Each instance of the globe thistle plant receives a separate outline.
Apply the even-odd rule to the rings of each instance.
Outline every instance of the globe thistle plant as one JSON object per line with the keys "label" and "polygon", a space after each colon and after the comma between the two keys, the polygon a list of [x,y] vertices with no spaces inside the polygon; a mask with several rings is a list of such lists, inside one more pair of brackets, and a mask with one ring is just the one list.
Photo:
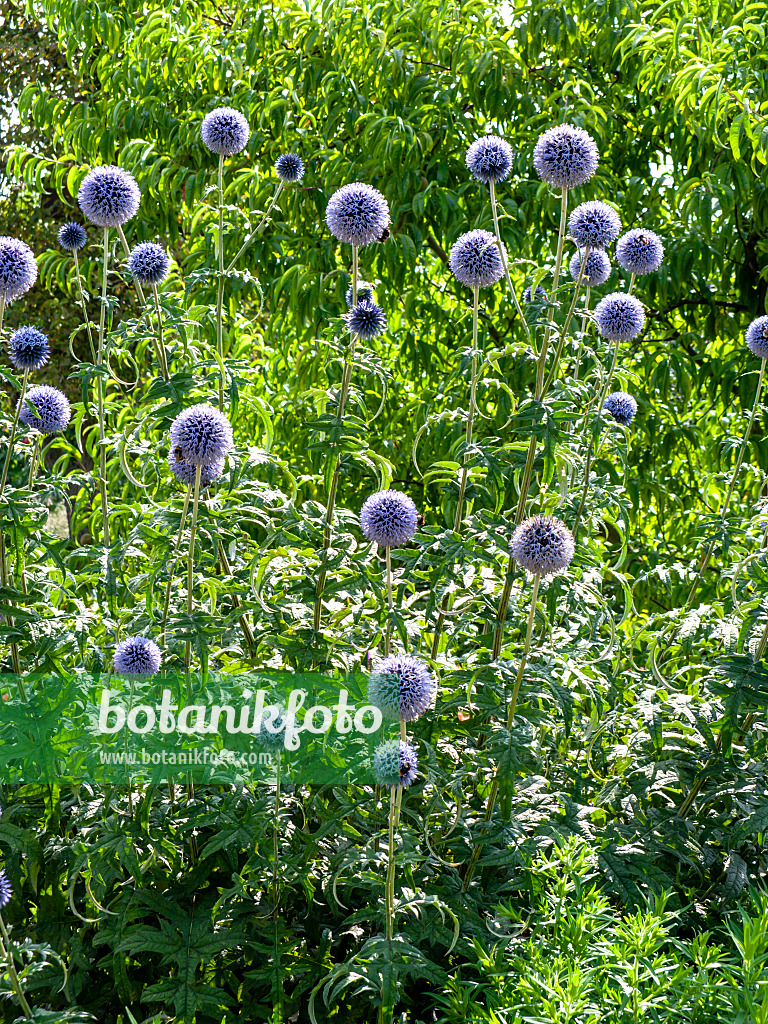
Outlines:
{"label": "globe thistle plant", "polygon": [[141,636],[129,638],[118,643],[114,651],[113,662],[115,671],[122,675],[134,677],[149,677],[157,673],[161,664],[161,653],[159,647],[151,640]]}
{"label": "globe thistle plant", "polygon": [[644,275],[657,270],[661,264],[664,256],[664,249],[660,238],[654,232],[644,229],[633,229],[624,234],[617,242],[615,251],[617,263],[627,272],[633,275]]}
{"label": "globe thistle plant", "polygon": [[[170,470],[178,481],[189,486],[194,486],[197,466],[177,456],[175,450],[170,450],[167,460]],[[225,461],[222,459],[216,462],[201,467],[200,485],[201,489],[205,489],[220,478],[224,469]]]}
{"label": "globe thistle plant", "polygon": [[[590,249],[584,264],[582,280],[589,287],[599,286],[607,281],[612,271],[611,261],[605,252],[600,249]],[[569,264],[569,272],[572,279],[578,281],[584,259],[582,251],[578,251],[573,254]]]}
{"label": "globe thistle plant", "polygon": [[634,297],[626,293],[617,292],[605,296],[596,306],[594,314],[601,336],[609,340],[618,341],[632,340],[642,330],[645,322],[645,312],[641,303]]}
{"label": "globe thistle plant", "polygon": [[212,466],[222,461],[233,445],[233,432],[227,416],[208,404],[198,404],[185,410],[176,417],[170,428],[170,445],[177,458],[195,466]]}
{"label": "globe thistle plant", "polygon": [[[257,736],[258,742],[264,747],[272,751],[278,751],[284,749],[285,745],[286,729],[289,722],[288,717],[284,708],[279,708],[276,714],[270,720],[271,729],[266,728],[265,721],[266,715],[261,721]],[[265,708],[265,712],[269,709]]]}
{"label": "globe thistle plant", "polygon": [[288,153],[280,156],[276,162],[275,167],[276,174],[283,183],[291,184],[300,180],[303,176],[305,172],[305,164],[297,153]]}
{"label": "globe thistle plant", "polygon": [[8,236],[0,236],[0,304],[0,328],[2,324],[2,308],[28,291],[36,281],[38,274],[37,263],[30,247],[22,241]]}
{"label": "globe thistle plant", "polygon": [[489,287],[498,282],[504,273],[503,263],[495,235],[482,229],[475,229],[460,236],[452,246],[449,258],[449,268],[459,282],[468,287]]}
{"label": "globe thistle plant", "polygon": [[87,234],[84,228],[79,223],[73,222],[68,222],[61,226],[58,232],[58,240],[61,247],[67,251],[74,253],[86,245],[87,239]]}
{"label": "globe thistle plant", "polygon": [[583,184],[593,176],[598,166],[599,154],[596,144],[590,135],[582,129],[569,124],[561,124],[546,131],[538,140],[534,149],[533,160],[534,168],[541,179],[554,187],[565,190],[570,189]]}
{"label": "globe thistle plant", "polygon": [[753,320],[749,325],[746,331],[745,336],[746,345],[751,352],[760,359],[768,359],[768,316],[763,315]]}
{"label": "globe thistle plant", "polygon": [[603,405],[604,410],[608,411],[616,422],[623,426],[628,426],[634,418],[637,412],[637,402],[631,395],[625,392],[613,392],[606,396]]}
{"label": "globe thistle plant", "polygon": [[559,573],[569,566],[574,554],[574,540],[570,531],[562,521],[554,517],[542,515],[535,515],[521,522],[513,533],[511,547],[513,556],[516,562],[534,575],[543,576]]}
{"label": "globe thistle plant", "polygon": [[7,877],[5,870],[0,870],[0,910],[4,909],[8,904],[13,894],[12,887]]}
{"label": "globe thistle plant", "polygon": [[201,137],[204,144],[210,151],[222,157],[234,155],[243,150],[247,144],[250,136],[250,129],[247,120],[241,112],[229,107],[222,107],[209,112],[203,120],[201,127]]}
{"label": "globe thistle plant", "polygon": [[497,183],[507,178],[512,168],[512,149],[506,141],[496,135],[488,135],[474,141],[467,150],[466,157],[466,165],[474,177],[485,184]]}
{"label": "globe thistle plant", "polygon": [[538,284],[532,297],[531,286],[526,287],[522,294],[523,302],[529,304],[533,301],[547,301],[548,297],[546,290]]}
{"label": "globe thistle plant", "polygon": [[386,199],[377,189],[365,183],[355,182],[343,186],[333,193],[327,205],[325,217],[328,226],[332,233],[339,241],[358,247],[379,240],[390,224],[390,212]]}
{"label": "globe thistle plant", "polygon": [[[369,301],[374,303],[375,299],[375,293],[373,285],[361,280],[357,281],[357,302]],[[353,289],[351,285],[346,291],[345,298],[348,309],[351,309],[354,304],[353,295]]]}
{"label": "globe thistle plant", "polygon": [[47,363],[50,357],[50,346],[48,338],[43,332],[32,326],[23,326],[14,331],[9,340],[9,357],[14,367],[19,370],[28,371],[40,369]]}
{"label": "globe thistle plant", "polygon": [[572,211],[569,220],[569,227],[572,238],[579,247],[585,248],[604,249],[617,238],[621,227],[621,223],[618,215],[612,207],[600,201],[589,201],[581,204]]}
{"label": "globe thistle plant", "polygon": [[380,710],[385,718],[404,722],[417,721],[433,704],[436,696],[437,684],[433,673],[425,663],[410,655],[392,655],[377,663],[369,676],[367,693],[369,702]]}
{"label": "globe thistle plant", "polygon": [[132,218],[139,209],[141,194],[136,181],[130,173],[114,165],[96,167],[84,179],[78,192],[78,203],[85,217],[94,224],[103,228],[119,227]]}
{"label": "globe thistle plant", "polygon": [[156,243],[147,242],[136,245],[130,253],[128,260],[128,268],[132,277],[142,285],[155,286],[163,281],[168,276],[170,265],[170,260],[164,248]]}
{"label": "globe thistle plant", "polygon": [[350,331],[354,336],[366,341],[372,340],[380,335],[386,330],[387,322],[383,310],[375,303],[366,299],[358,301],[357,305],[353,306],[344,318]]}
{"label": "globe thistle plant", "polygon": [[417,779],[418,758],[415,750],[408,742],[398,739],[386,741],[374,749],[372,761],[373,774],[377,785],[407,789]]}
{"label": "globe thistle plant", "polygon": [[415,504],[406,494],[396,490],[384,490],[371,495],[363,504],[360,514],[360,525],[363,533],[367,540],[386,548],[399,547],[409,542],[415,535],[418,523],[418,516]]}
{"label": "globe thistle plant", "polygon": [[71,411],[69,402],[65,395],[57,388],[47,385],[40,385],[29,389],[26,398],[19,402],[19,418],[22,423],[44,435],[51,435],[56,434],[64,430],[70,421]]}

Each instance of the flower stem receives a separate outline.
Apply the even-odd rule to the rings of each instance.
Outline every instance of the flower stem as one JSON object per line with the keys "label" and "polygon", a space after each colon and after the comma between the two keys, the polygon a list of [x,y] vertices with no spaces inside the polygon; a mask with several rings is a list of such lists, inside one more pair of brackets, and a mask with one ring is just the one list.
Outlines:
{"label": "flower stem", "polygon": [[[0,485],[0,497],[3,494],[12,457],[21,409],[26,392],[29,373],[27,368],[23,375],[20,397],[15,411],[10,438]],[[17,685],[21,699],[26,700],[26,695],[21,678],[21,666],[17,642],[10,643],[13,670],[17,677]],[[9,576],[4,533],[0,530],[0,580],[5,588],[9,585]],[[10,627],[13,623],[12,618],[9,614],[5,620]],[[2,320],[0,316],[0,329],[2,325]]]}
{"label": "flower stem", "polygon": [[391,643],[391,622],[393,610],[392,575],[391,550],[389,546],[385,547],[386,558],[386,579],[388,612],[384,640],[384,657],[389,656]]}
{"label": "flower stem", "polygon": [[591,250],[590,246],[586,246],[584,256],[580,267],[579,276],[574,291],[573,297],[565,320],[562,328],[552,367],[543,388],[541,398],[543,399],[551,386],[555,377],[562,352],[568,327],[572,319],[582,282],[587,259]]}
{"label": "flower stem", "polygon": [[[255,646],[255,641],[246,617],[244,613],[239,620],[242,633],[246,643],[252,650]],[[223,544],[219,541],[219,558],[222,564],[224,570],[229,577],[233,576],[233,572],[227,557]],[[232,603],[235,608],[240,607],[240,601],[236,595],[232,593],[231,598]]]}
{"label": "flower stem", "polygon": [[[98,455],[99,471],[99,488],[101,496],[103,533],[103,544],[108,553],[110,546],[106,462],[104,395],[104,379],[99,371],[97,378],[97,410],[99,434],[99,451]],[[104,362],[104,351],[107,296],[107,284],[109,249],[109,228],[105,227],[103,231],[103,252],[102,285],[97,356],[97,367],[100,371]]]}
{"label": "flower stem", "polygon": [[179,529],[176,539],[169,570],[169,577],[166,586],[162,618],[160,644],[164,643],[171,591],[173,583],[173,576],[186,520],[190,498],[193,492],[192,486],[189,486],[186,491]]}
{"label": "flower stem", "polygon": [[509,292],[526,333],[528,340],[531,340],[530,328],[521,309],[517,295],[513,287],[509,273],[506,252],[501,239],[499,225],[495,192],[495,184],[492,180],[489,185],[490,200],[496,240],[504,271],[505,277]]}
{"label": "flower stem", "polygon": [[[224,240],[223,236],[224,224],[223,166],[224,156],[220,154],[218,166],[218,233],[217,237],[218,281],[216,320],[217,354],[223,365],[223,305],[224,283]],[[224,377],[220,368],[219,385],[219,411],[223,411],[224,405]]]}
{"label": "flower stem", "polygon": [[95,361],[96,357],[91,328],[90,320],[88,316],[85,298],[85,295],[79,268],[79,260],[76,248],[73,252],[76,279],[80,298],[80,302],[87,331],[92,360]]}
{"label": "flower stem", "polygon": [[29,374],[29,370],[25,369],[23,374],[21,391],[20,396],[14,415],[2,476],[0,480],[0,497],[3,493],[7,480],[8,472],[12,457],[18,426],[21,409],[25,398]]}
{"label": "flower stem", "polygon": [[[196,471],[194,489],[192,517],[190,531],[190,537],[187,561],[187,615],[191,617],[193,610],[194,564],[194,553],[197,523],[202,466],[198,465]],[[189,672],[191,661],[191,642],[187,640],[185,648],[185,669]]]}
{"label": "flower stem", "polygon": [[163,324],[162,315],[156,283],[152,285],[154,297],[154,301],[157,320],[157,341],[156,346],[158,359],[160,364],[162,374],[165,380],[169,380],[169,373],[167,357],[164,344],[163,335]]}
{"label": "flower stem", "polygon": [[11,950],[11,942],[4,922],[0,914],[0,955],[6,962],[7,970],[12,986],[26,1019],[32,1021],[34,1018],[34,1014],[29,1003],[26,998],[15,966]]}
{"label": "flower stem", "polygon": [[226,272],[228,274],[232,271],[235,265],[254,239],[255,239],[267,222],[270,214],[278,199],[284,187],[284,183],[281,180],[273,196],[269,206],[266,212],[257,226],[246,239],[239,251],[227,267]]}
{"label": "flower stem", "polygon": [[386,938],[389,943],[392,939],[394,934],[395,850],[394,836],[395,832],[395,822],[402,799],[402,785],[392,785],[390,789],[390,800],[388,838],[388,859],[385,889],[385,926]]}

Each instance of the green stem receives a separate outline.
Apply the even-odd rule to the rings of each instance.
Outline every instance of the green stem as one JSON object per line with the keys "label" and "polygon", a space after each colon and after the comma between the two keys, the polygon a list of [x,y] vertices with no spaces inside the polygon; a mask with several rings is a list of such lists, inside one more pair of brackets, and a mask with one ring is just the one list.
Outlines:
{"label": "green stem", "polygon": [[388,545],[385,549],[386,557],[386,580],[388,611],[384,641],[384,657],[389,656],[391,644],[391,622],[394,605],[393,604],[392,579],[391,548]]}
{"label": "green stem", "polygon": [[154,297],[154,302],[157,319],[157,352],[162,374],[165,380],[169,380],[169,373],[167,357],[164,344],[163,333],[163,324],[162,315],[156,283],[152,285]]}
{"label": "green stem", "polygon": [[87,331],[92,360],[95,362],[96,357],[91,328],[90,320],[88,316],[84,290],[79,268],[79,260],[76,248],[73,252],[76,278],[80,298],[80,302]]}
{"label": "green stem", "polygon": [[[187,563],[187,613],[190,618],[193,611],[194,565],[194,553],[196,534],[202,466],[198,465],[196,471],[194,488],[193,507]],[[187,640],[185,648],[185,667],[188,674],[191,664],[191,642]]]}
{"label": "green stem", "polygon": [[388,861],[385,888],[386,920],[385,919],[386,940],[391,943],[394,933],[395,849],[395,823],[397,814],[402,798],[402,785],[390,786],[390,799],[388,841]]}
{"label": "green stem", "polygon": [[32,490],[34,485],[39,454],[41,449],[42,435],[38,435],[33,449],[28,480],[28,489]]}
{"label": "green stem", "polygon": [[490,199],[495,235],[509,292],[524,328],[527,337],[530,343],[531,337],[530,328],[520,306],[518,298],[512,284],[509,272],[506,251],[501,239],[499,225],[495,192],[495,184],[492,180],[489,185]]}
{"label": "green stem", "polygon": [[[99,471],[99,486],[102,508],[103,540],[104,546],[108,553],[110,546],[106,462],[104,394],[104,381],[100,372],[97,376],[97,410],[99,434],[99,451],[98,455]],[[102,369],[104,362],[104,351],[107,296],[107,284],[109,249],[109,228],[105,227],[103,231],[103,256],[102,283],[97,360],[97,368]]]}
{"label": "green stem", "polygon": [[[23,376],[20,397],[15,410],[8,450],[6,455],[2,477],[0,481],[0,497],[3,494],[12,457],[21,409],[26,393],[29,370],[25,370]],[[10,645],[13,670],[17,677],[17,686],[21,698],[26,701],[26,695],[21,677],[21,667],[18,646],[13,640]],[[3,587],[9,587],[9,576],[4,533],[0,530],[0,577]],[[12,617],[8,615],[5,622],[12,627]],[[2,309],[0,309],[0,331],[2,328]]]}
{"label": "green stem", "polygon": [[284,184],[281,180],[274,194],[267,210],[258,225],[254,230],[246,239],[242,246],[227,268],[226,273],[230,273],[239,259],[264,227],[268,220],[269,216],[283,189]]}
{"label": "green stem", "polygon": [[567,330],[573,315],[580,290],[587,259],[591,250],[590,246],[586,246],[584,256],[581,264],[578,278],[571,303],[562,328],[554,358],[553,363],[542,392],[541,397],[543,399],[554,381],[565,341]]}
{"label": "green stem", "polygon": [[8,472],[12,457],[18,426],[21,409],[25,398],[29,374],[29,370],[25,369],[23,374],[21,391],[19,400],[16,407],[4,465],[2,476],[0,480],[0,496],[2,496],[7,480]]}
{"label": "green stem", "polygon": [[[217,298],[216,317],[217,352],[222,365],[224,356],[223,347],[223,307],[224,281],[224,240],[223,236],[224,226],[223,164],[224,156],[220,154],[218,166],[218,226],[217,245],[218,267],[219,272]],[[224,404],[224,377],[220,368],[219,387],[219,410],[223,412]]]}
{"label": "green stem", "polygon": [[[239,619],[240,626],[245,641],[247,645],[252,651],[255,647],[255,641],[246,617],[244,613]],[[220,561],[225,572],[228,576],[232,577],[233,573],[223,545],[220,540],[218,549]],[[232,593],[231,600],[234,608],[240,608],[240,601],[236,595]]]}
{"label": "green stem", "polygon": [[179,528],[176,539],[169,570],[169,577],[166,586],[162,618],[160,644],[164,644],[167,620],[169,609],[171,591],[173,583],[173,577],[187,515],[190,498],[193,490],[192,486],[187,488]]}
{"label": "green stem", "polygon": [[34,1020],[34,1015],[30,1005],[25,996],[14,962],[11,950],[11,942],[4,922],[0,914],[0,954],[7,964],[7,969],[11,984],[24,1014],[27,1020]]}

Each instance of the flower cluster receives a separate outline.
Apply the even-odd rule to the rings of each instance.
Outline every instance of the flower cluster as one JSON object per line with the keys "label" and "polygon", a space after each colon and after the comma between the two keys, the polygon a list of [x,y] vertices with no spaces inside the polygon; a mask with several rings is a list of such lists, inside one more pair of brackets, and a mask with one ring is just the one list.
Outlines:
{"label": "flower cluster", "polygon": [[296,153],[288,153],[280,156],[276,162],[275,167],[276,174],[283,183],[294,183],[298,181],[303,177],[305,170],[305,165],[301,158]]}
{"label": "flower cluster", "polygon": [[250,137],[250,130],[247,120],[241,112],[229,107],[222,107],[209,112],[203,120],[201,127],[201,137],[204,144],[211,152],[223,156],[233,156],[244,149]]}
{"label": "flower cluster", "polygon": [[7,236],[0,236],[0,297],[9,303],[28,291],[36,281],[38,273],[37,264],[33,253],[27,244],[17,239]]}
{"label": "flower cluster", "polygon": [[543,515],[534,515],[521,523],[515,530],[512,537],[511,550],[515,561],[531,573],[542,576],[558,573],[568,567],[573,557],[575,549],[573,536],[565,524],[557,518]]}
{"label": "flower cluster", "polygon": [[[610,260],[606,253],[601,249],[590,249],[583,270],[582,282],[592,287],[603,284],[609,278],[612,268]],[[572,257],[569,264],[569,272],[572,279],[578,282],[584,254],[577,250]]]}
{"label": "flower cluster", "polygon": [[637,412],[637,402],[631,395],[625,392],[613,392],[606,397],[603,408],[607,410],[612,416],[615,421],[621,425],[628,426],[634,418]]}
{"label": "flower cluster", "polygon": [[437,685],[434,675],[427,665],[415,657],[408,655],[391,655],[376,664],[368,679],[368,701],[380,710],[385,718],[407,722],[419,719],[433,703],[436,697]]}
{"label": "flower cluster", "polygon": [[637,275],[644,275],[657,270],[662,263],[664,252],[663,244],[660,239],[654,232],[644,229],[633,229],[624,234],[617,243],[615,252],[617,262],[626,272]]}
{"label": "flower cluster", "polygon": [[572,211],[569,220],[569,227],[572,238],[580,248],[589,247],[603,250],[617,238],[621,227],[621,223],[618,214],[608,205],[599,201],[589,201],[581,204]]}
{"label": "flower cluster", "polygon": [[[192,486],[195,482],[197,466],[178,457],[175,451],[171,449],[167,460],[169,467],[174,476],[179,482]],[[222,476],[225,463],[223,458],[218,461],[201,467],[200,485],[201,489],[205,489]]]}
{"label": "flower cluster", "polygon": [[451,248],[449,259],[449,267],[458,281],[468,287],[488,287],[496,283],[504,273],[501,255],[494,235],[482,229],[475,229],[460,236]]}
{"label": "flower cluster", "polygon": [[48,337],[43,332],[32,326],[23,326],[14,331],[9,340],[9,353],[10,359],[15,368],[22,371],[36,370],[42,368],[48,361],[50,357],[50,347]]}
{"label": "flower cluster", "polygon": [[476,179],[486,184],[499,182],[507,178],[512,168],[512,151],[510,145],[498,136],[488,135],[474,141],[467,150],[466,159],[466,164],[469,170]]}
{"label": "flower cluster", "polygon": [[396,739],[384,742],[374,750],[372,761],[373,774],[377,785],[390,787],[395,786],[401,786],[406,789],[415,781],[417,774],[418,761],[416,752],[412,746],[406,741]]}
{"label": "flower cluster", "polygon": [[539,301],[539,295],[545,302],[548,298],[548,295],[545,289],[541,286],[537,285],[532,296],[531,286],[526,287],[522,295],[523,302],[529,304],[532,300]]}
{"label": "flower cluster", "polygon": [[746,330],[745,339],[747,346],[752,353],[762,359],[768,358],[768,316],[761,316],[752,321]]}
{"label": "flower cluster", "polygon": [[13,893],[12,887],[4,870],[0,870],[0,910],[4,909],[7,905],[12,897]]}
{"label": "flower cluster", "polygon": [[152,640],[138,635],[122,641],[116,646],[113,660],[115,671],[123,675],[141,677],[148,677],[154,675],[159,670],[161,662],[161,651]]}
{"label": "flower cluster", "polygon": [[351,333],[356,337],[366,340],[372,340],[384,332],[387,325],[385,314],[379,306],[368,299],[363,299],[358,301],[357,305],[353,306],[344,318]]}
{"label": "flower cluster", "polygon": [[397,490],[384,490],[370,496],[362,506],[360,514],[360,525],[366,539],[383,547],[398,547],[409,542],[415,534],[418,523],[418,516],[415,504],[409,496]]}
{"label": "flower cluster", "polygon": [[365,183],[355,182],[343,186],[333,193],[327,205],[325,218],[331,232],[339,241],[356,246],[366,245],[378,240],[390,225],[390,213],[386,199],[377,189]]}
{"label": "flower cluster", "polygon": [[132,276],[139,284],[153,286],[159,284],[167,277],[170,266],[170,260],[164,248],[156,243],[147,242],[139,244],[133,248],[128,259],[128,268]]}
{"label": "flower cluster", "polygon": [[596,144],[589,134],[582,129],[569,124],[563,124],[547,130],[539,139],[534,149],[533,160],[534,168],[541,179],[557,188],[570,189],[583,184],[595,174],[599,160],[599,154]]}
{"label": "flower cluster", "polygon": [[78,193],[78,203],[83,213],[92,223],[103,228],[117,227],[125,223],[135,215],[139,207],[141,194],[133,175],[111,164],[93,169],[83,180]]}
{"label": "flower cluster", "polygon": [[596,306],[594,314],[600,333],[603,337],[609,340],[619,341],[633,339],[642,329],[645,322],[645,312],[643,306],[635,297],[625,293],[611,293],[603,298]]}
{"label": "flower cluster", "polygon": [[87,235],[85,230],[80,224],[73,222],[68,222],[61,226],[58,232],[58,241],[62,248],[73,253],[82,248],[87,243]]}
{"label": "flower cluster", "polygon": [[[375,298],[375,294],[374,287],[370,284],[364,281],[358,280],[357,285],[357,302],[368,301],[374,302]],[[351,309],[354,304],[353,297],[353,287],[350,285],[346,292],[345,298],[348,309]]]}
{"label": "flower cluster", "polygon": [[52,435],[63,431],[69,423],[71,412],[69,401],[59,389],[48,385],[41,385],[30,388],[23,402],[19,402],[19,418],[22,423],[44,435]]}
{"label": "flower cluster", "polygon": [[198,404],[185,410],[176,417],[170,428],[170,437],[171,449],[178,460],[197,466],[212,466],[222,462],[233,445],[233,433],[228,418],[218,410],[208,404]]}

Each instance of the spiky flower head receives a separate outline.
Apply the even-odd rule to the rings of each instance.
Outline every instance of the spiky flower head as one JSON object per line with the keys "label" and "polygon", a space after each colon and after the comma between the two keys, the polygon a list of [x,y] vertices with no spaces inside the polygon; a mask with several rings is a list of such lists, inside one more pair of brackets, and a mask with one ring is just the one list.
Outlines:
{"label": "spiky flower head", "polygon": [[373,753],[372,762],[373,775],[377,785],[386,786],[400,786],[404,789],[411,785],[417,777],[418,758],[415,749],[408,743],[400,739],[393,739],[385,742],[376,747]]}
{"label": "spiky flower head", "polygon": [[170,446],[172,451],[176,451],[177,457],[195,466],[211,466],[223,460],[233,445],[233,433],[228,418],[221,412],[208,404],[198,404],[181,412],[172,423],[170,430]]}
{"label": "spiky flower head", "polygon": [[[196,466],[191,463],[177,457],[174,450],[170,450],[167,461],[170,469],[178,481],[190,486],[194,486],[196,474]],[[224,469],[224,459],[201,467],[201,475],[200,486],[203,490],[221,477]]]}
{"label": "spiky flower head", "polygon": [[87,234],[83,226],[75,222],[69,222],[62,225],[58,232],[58,240],[61,247],[67,251],[74,252],[82,248],[87,243]]}
{"label": "spiky flower head", "polygon": [[590,135],[582,129],[569,124],[562,124],[545,131],[534,147],[533,162],[535,169],[542,180],[558,188],[569,189],[585,183],[593,176],[599,161],[599,154],[596,144]]}
{"label": "spiky flower head", "polygon": [[7,303],[11,302],[29,290],[37,279],[38,269],[34,255],[28,245],[22,241],[8,236],[0,236],[0,297],[4,298]]}
{"label": "spiky flower head", "polygon": [[[285,747],[286,728],[289,723],[289,717],[286,712],[285,708],[273,705],[264,708],[264,712],[257,735],[258,742],[269,750],[276,751]],[[270,711],[268,707],[274,707],[278,710],[276,714]],[[272,728],[267,728],[267,719]]]}
{"label": "spiky flower head", "polygon": [[123,675],[148,677],[153,675],[159,670],[161,662],[161,653],[159,647],[151,640],[141,636],[129,638],[118,643],[115,649],[113,660],[115,671]]}
{"label": "spiky flower head", "polygon": [[664,249],[660,238],[654,232],[644,229],[632,229],[624,234],[617,242],[615,253],[617,262],[626,272],[637,275],[644,275],[657,270],[663,261]]}
{"label": "spiky flower head", "polygon": [[142,285],[156,285],[163,281],[168,275],[170,266],[170,260],[164,248],[156,243],[147,242],[136,245],[132,250],[128,259],[128,268],[132,277]]}
{"label": "spiky flower head", "polygon": [[609,340],[621,341],[633,338],[642,330],[645,320],[645,314],[643,306],[635,297],[625,293],[617,292],[606,296],[597,304],[594,314],[601,336]]}
{"label": "spiky flower head", "polygon": [[524,303],[530,303],[533,299],[537,301],[545,300],[546,301],[548,297],[546,290],[538,284],[532,297],[531,286],[528,286],[523,292],[522,298]]}
{"label": "spiky flower head", "polygon": [[78,192],[78,203],[86,218],[98,226],[107,228],[122,225],[135,215],[139,207],[141,194],[133,175],[112,164],[93,169],[84,179]]}
{"label": "spiky flower head", "polygon": [[368,299],[358,301],[357,305],[352,307],[344,318],[352,334],[364,340],[370,340],[382,334],[386,329],[387,323],[385,315],[381,307]]}
{"label": "spiky flower head", "polygon": [[569,566],[574,554],[574,538],[565,524],[557,518],[539,514],[524,520],[515,530],[512,537],[511,549],[515,561],[531,573],[542,576],[558,573]]}
{"label": "spiky flower head", "polygon": [[342,242],[357,246],[368,244],[377,240],[388,227],[390,222],[390,211],[385,197],[376,189],[366,183],[354,182],[343,186],[333,193],[327,205],[325,217],[328,226],[335,237]]}
{"label": "spiky flower head", "polygon": [[628,426],[634,418],[637,412],[637,402],[630,394],[623,392],[614,392],[607,395],[603,406],[612,416],[615,421],[621,425]]}
{"label": "spiky flower head", "polygon": [[8,904],[13,894],[12,886],[4,870],[0,870],[0,910],[4,909]]}
{"label": "spiky flower head", "polygon": [[63,431],[70,421],[71,411],[69,402],[64,394],[57,388],[47,385],[40,385],[29,389],[24,400],[23,404],[19,403],[19,420],[30,428],[38,431],[44,435],[52,435]]}
{"label": "spiky flower head", "polygon": [[[600,249],[591,249],[587,257],[581,282],[591,287],[603,284],[610,276],[612,269],[611,261],[605,252]],[[584,254],[578,250],[572,257],[569,264],[569,271],[573,281],[578,281]]]}
{"label": "spiky flower head", "polygon": [[285,183],[294,183],[300,180],[303,176],[305,171],[305,164],[297,153],[288,153],[280,156],[277,160],[275,166],[275,170],[279,178]]}
{"label": "spiky flower head", "polygon": [[222,107],[209,112],[203,120],[201,127],[201,137],[204,144],[210,151],[218,155],[231,156],[243,150],[248,142],[250,135],[250,130],[247,120],[241,112],[229,107]]}
{"label": "spiky flower head", "polygon": [[502,260],[494,234],[481,229],[475,229],[460,236],[452,246],[449,258],[449,267],[458,281],[468,287],[488,287],[496,283],[502,276],[504,272]]}
{"label": "spiky flower head", "polygon": [[761,316],[752,321],[746,330],[745,339],[747,346],[752,353],[762,359],[768,358],[768,316]]}
{"label": "spiky flower head", "polygon": [[433,703],[438,689],[435,678],[427,665],[415,657],[408,655],[391,655],[375,665],[369,677],[367,691],[369,703],[377,707],[385,718],[406,722],[418,720]]}
{"label": "spiky flower head", "polygon": [[512,168],[512,149],[506,141],[496,135],[488,135],[474,141],[467,150],[466,159],[466,165],[476,179],[486,184],[499,182],[507,178]]}
{"label": "spiky flower head", "polygon": [[415,504],[406,494],[396,490],[384,490],[371,495],[362,506],[360,514],[360,523],[362,531],[367,540],[374,542],[383,547],[398,547],[410,541],[415,534],[418,523],[418,516]]}
{"label": "spiky flower head", "polygon": [[[372,302],[375,301],[375,291],[372,285],[364,281],[358,280],[357,289],[357,299],[358,303],[367,300]],[[349,309],[353,307],[353,290],[351,284],[345,295],[346,303]]]}
{"label": "spiky flower head", "polygon": [[588,201],[577,206],[572,212],[569,219],[569,229],[572,237],[579,247],[589,246],[598,249],[603,249],[614,241],[618,236],[621,226],[620,218],[614,209],[602,201]]}
{"label": "spiky flower head", "polygon": [[50,357],[50,347],[48,337],[43,332],[32,326],[23,326],[14,331],[9,340],[9,353],[10,359],[15,368],[21,370],[36,370],[42,368],[48,361]]}

